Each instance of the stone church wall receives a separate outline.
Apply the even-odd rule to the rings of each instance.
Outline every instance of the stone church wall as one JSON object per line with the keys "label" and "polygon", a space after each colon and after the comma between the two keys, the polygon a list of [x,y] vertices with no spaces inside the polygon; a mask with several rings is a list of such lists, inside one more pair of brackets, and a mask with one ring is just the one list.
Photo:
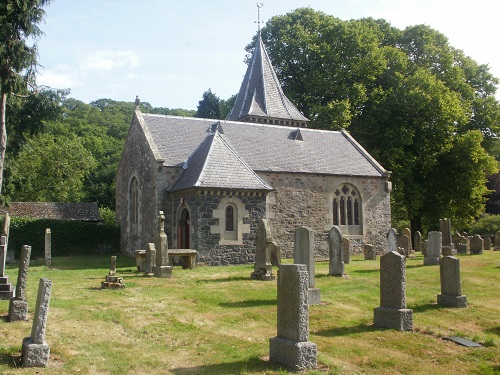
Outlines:
{"label": "stone church wall", "polygon": [[294,230],[300,226],[307,226],[315,231],[315,249],[317,258],[328,258],[328,233],[333,225],[332,204],[335,190],[343,184],[349,184],[358,189],[362,199],[362,212],[363,234],[359,235],[342,234],[350,238],[355,245],[351,251],[360,252],[363,243],[372,243],[380,253],[385,246],[385,238],[387,231],[391,228],[390,193],[386,187],[387,183],[386,179],[380,178],[372,178],[283,173],[262,172],[258,175],[276,190],[267,196],[267,218],[270,222],[273,239],[278,242],[283,257],[293,258]]}

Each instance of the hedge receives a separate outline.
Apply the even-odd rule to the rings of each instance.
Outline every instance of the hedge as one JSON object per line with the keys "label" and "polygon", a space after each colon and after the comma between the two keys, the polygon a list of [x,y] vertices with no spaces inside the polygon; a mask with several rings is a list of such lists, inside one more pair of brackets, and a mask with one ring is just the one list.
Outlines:
{"label": "hedge", "polygon": [[120,231],[118,227],[107,224],[60,220],[38,219],[23,217],[11,217],[11,222],[8,246],[9,250],[14,250],[16,259],[18,259],[22,245],[30,245],[32,248],[32,259],[38,257],[44,257],[45,239],[45,232],[48,227],[51,231],[51,256],[83,255],[118,253],[120,249]]}

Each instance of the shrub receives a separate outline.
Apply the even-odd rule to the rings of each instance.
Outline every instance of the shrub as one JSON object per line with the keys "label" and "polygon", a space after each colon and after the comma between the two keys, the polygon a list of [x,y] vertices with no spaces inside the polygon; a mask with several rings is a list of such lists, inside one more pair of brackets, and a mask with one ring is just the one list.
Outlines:
{"label": "shrub", "polygon": [[500,230],[500,215],[493,215],[485,214],[481,216],[471,228],[468,234],[493,235]]}

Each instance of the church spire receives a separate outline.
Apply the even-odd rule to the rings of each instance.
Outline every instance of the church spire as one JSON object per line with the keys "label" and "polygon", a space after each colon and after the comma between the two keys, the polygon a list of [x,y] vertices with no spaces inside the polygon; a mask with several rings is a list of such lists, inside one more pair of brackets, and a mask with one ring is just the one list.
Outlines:
{"label": "church spire", "polygon": [[260,9],[264,4],[257,4],[258,10],[258,30],[256,44],[238,95],[232,108],[226,120],[273,124],[294,126],[299,127],[306,127],[309,121],[291,102],[284,94],[262,40],[260,32]]}

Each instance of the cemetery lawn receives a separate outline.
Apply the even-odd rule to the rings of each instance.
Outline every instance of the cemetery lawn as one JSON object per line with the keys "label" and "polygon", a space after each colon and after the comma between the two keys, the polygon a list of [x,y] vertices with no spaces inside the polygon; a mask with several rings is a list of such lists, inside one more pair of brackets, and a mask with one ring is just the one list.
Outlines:
{"label": "cemetery lawn", "polygon": [[[285,374],[286,370],[268,362],[269,339],[276,335],[276,282],[250,280],[253,265],[218,267],[200,267],[189,271],[175,266],[172,279],[148,278],[135,271],[135,261],[118,254],[117,275],[123,277],[127,288],[120,290],[100,290],[100,285],[109,269],[110,256],[61,257],[52,259],[53,269],[46,268],[41,260],[32,260],[28,274],[27,291],[29,310],[27,322],[6,322],[9,301],[0,301],[0,374]],[[317,344],[319,368],[307,374],[492,374],[500,372],[500,251],[485,251],[483,255],[461,255],[462,293],[466,295],[469,306],[463,309],[442,308],[436,305],[436,295],[440,293],[439,266],[423,266],[422,253],[407,261],[407,305],[413,312],[413,333],[373,327],[373,309],[379,306],[379,260],[367,261],[356,255],[345,267],[348,278],[328,277],[328,262],[316,262],[316,285],[321,291],[321,305],[309,307],[309,340]],[[52,293],[45,340],[51,348],[48,368],[17,368],[23,338],[30,335],[39,277],[52,279]],[[483,344],[476,348],[464,347],[442,338],[447,336],[460,336]],[[10,282],[16,283],[18,265],[7,265],[6,272]]]}

